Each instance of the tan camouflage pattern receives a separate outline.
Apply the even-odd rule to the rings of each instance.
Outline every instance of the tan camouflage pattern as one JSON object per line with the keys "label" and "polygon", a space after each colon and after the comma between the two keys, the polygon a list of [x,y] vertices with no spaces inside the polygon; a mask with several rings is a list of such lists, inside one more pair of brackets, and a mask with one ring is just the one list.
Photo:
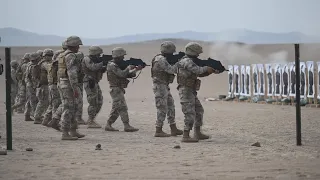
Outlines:
{"label": "tan camouflage pattern", "polygon": [[[60,92],[62,102],[63,112],[61,118],[61,122],[62,126],[61,127],[63,131],[68,131],[72,129],[77,129],[77,121],[75,120],[76,106],[76,102],[74,94],[78,93],[79,97],[81,94],[81,90],[79,89],[78,76],[78,61],[76,55],[73,53],[67,52],[71,50],[67,50],[67,51],[63,53],[69,53],[65,56],[65,60],[66,70],[68,75],[68,79],[66,78],[60,78],[59,86],[58,87]],[[72,37],[69,43],[80,43],[77,41],[73,41]]]}
{"label": "tan camouflage pattern", "polygon": [[[125,92],[125,89],[118,86],[113,85],[111,86],[110,87],[110,92],[109,90],[112,100],[112,108],[108,119],[108,123],[112,124],[116,121],[119,116],[120,116],[123,123],[127,123],[129,122],[128,109],[126,101],[124,96]],[[114,62],[112,62],[107,64],[107,73],[111,73],[113,74],[119,78],[126,78],[131,73],[135,73],[136,71],[135,69],[130,71],[127,67],[125,70],[121,70]]]}
{"label": "tan camouflage pattern", "polygon": [[[178,89],[179,93],[181,108],[182,106],[182,111],[184,114],[184,124],[185,122],[184,130],[192,130],[193,125],[196,127],[202,126],[203,120],[203,116],[204,110],[197,96],[197,94],[196,89],[181,85],[178,85]],[[194,74],[198,76],[207,72],[208,68],[209,67],[200,67],[195,64],[192,60],[191,58],[185,57],[184,56],[177,64],[179,73],[178,76],[181,76],[187,79]]]}
{"label": "tan camouflage pattern", "polygon": [[[34,116],[37,119],[41,118],[42,114],[46,111],[49,105],[49,89],[48,84],[40,84],[40,87],[37,87],[36,91],[36,95],[38,99],[38,101]],[[43,72],[48,72],[48,69],[51,61],[51,57],[46,57],[48,56],[44,57],[44,61],[40,62],[39,67],[40,65],[40,70]],[[47,74],[41,73],[40,75],[45,77],[43,78],[47,78]],[[48,53],[47,49],[46,49],[43,54]],[[53,51],[52,54],[49,50],[50,55],[53,55]]]}
{"label": "tan camouflage pattern", "polygon": [[[170,90],[169,85],[171,82],[168,81],[168,78],[159,78],[158,76],[154,76],[152,77],[153,83],[153,90],[155,97],[155,103],[157,110],[156,128],[157,127],[162,127],[166,117],[167,117],[169,125],[170,124],[175,124],[175,109],[174,100],[171,94]],[[161,55],[159,55],[154,58],[152,65],[152,70],[151,70],[154,74],[156,73],[165,76],[166,74],[173,75],[177,72],[177,69],[175,65],[171,66],[167,61],[165,57]],[[171,45],[170,43],[167,44]]]}

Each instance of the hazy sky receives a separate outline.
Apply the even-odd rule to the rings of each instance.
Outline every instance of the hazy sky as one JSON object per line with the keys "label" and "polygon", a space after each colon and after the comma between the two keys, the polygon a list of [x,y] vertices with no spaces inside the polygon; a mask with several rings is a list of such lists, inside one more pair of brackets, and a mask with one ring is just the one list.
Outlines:
{"label": "hazy sky", "polygon": [[43,34],[52,34],[62,36],[77,35],[82,37],[95,38],[114,37],[132,34],[149,33],[163,33],[190,30],[202,32],[218,32],[226,29],[239,28],[244,28],[252,30],[271,32],[286,32],[297,31],[311,35],[320,35],[320,25],[319,21],[320,13],[320,0],[196,0],[91,0],[0,0],[0,27],[12,27]]}

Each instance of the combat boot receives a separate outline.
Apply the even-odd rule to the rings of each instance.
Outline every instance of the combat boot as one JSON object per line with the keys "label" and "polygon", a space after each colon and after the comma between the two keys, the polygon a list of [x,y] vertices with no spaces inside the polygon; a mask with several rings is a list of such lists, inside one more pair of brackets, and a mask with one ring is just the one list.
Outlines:
{"label": "combat boot", "polygon": [[40,118],[35,118],[34,124],[41,124],[42,123],[42,119]]}
{"label": "combat boot", "polygon": [[107,122],[106,126],[105,127],[105,131],[120,131],[117,129],[113,128],[111,123]]}
{"label": "combat boot", "polygon": [[87,124],[87,128],[102,128],[102,126],[98,124],[98,123],[94,121],[94,119],[89,118]]}
{"label": "combat boot", "polygon": [[30,116],[26,115],[25,117],[25,121],[34,121]]}
{"label": "combat boot", "polygon": [[183,135],[181,134],[183,134],[183,131],[178,129],[176,126],[176,124],[171,124],[170,126],[171,132],[171,136]]}
{"label": "combat boot", "polygon": [[64,130],[63,129],[62,136],[61,140],[78,140],[78,137],[74,137],[69,134],[68,131]]}
{"label": "combat boot", "polygon": [[164,132],[163,133],[162,127],[156,127],[156,131],[154,137],[170,137],[171,135]]}
{"label": "combat boot", "polygon": [[59,120],[54,118],[52,118],[52,120],[48,123],[48,127],[50,127],[58,131],[61,131],[59,123]]}
{"label": "combat boot", "polygon": [[44,118],[41,124],[44,126],[50,127],[48,125],[50,121],[50,119],[48,118]]}
{"label": "combat boot", "polygon": [[189,130],[185,130],[184,129],[183,134],[182,142],[189,143],[195,143],[199,141],[198,139],[192,138],[189,136],[190,131]]}
{"label": "combat boot", "polygon": [[194,130],[194,138],[200,140],[210,139],[209,138],[209,136],[204,134],[202,134],[200,128],[202,127],[198,126],[200,127],[195,127]]}
{"label": "combat boot", "polygon": [[135,128],[129,125],[131,124],[127,123],[124,123],[124,131],[127,132],[132,132],[139,131],[139,129]]}
{"label": "combat boot", "polygon": [[85,137],[85,135],[79,133],[79,131],[78,133],[76,129],[72,129],[71,131],[70,129],[70,136],[74,137],[81,138]]}

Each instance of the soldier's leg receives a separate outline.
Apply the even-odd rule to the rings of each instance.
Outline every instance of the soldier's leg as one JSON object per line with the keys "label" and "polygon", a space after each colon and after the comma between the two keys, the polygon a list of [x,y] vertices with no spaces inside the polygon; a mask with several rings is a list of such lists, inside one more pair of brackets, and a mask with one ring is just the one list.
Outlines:
{"label": "soldier's leg", "polygon": [[52,95],[52,119],[48,124],[48,126],[59,131],[61,130],[60,127],[59,123],[63,112],[62,96],[62,92],[61,91],[59,87],[58,89],[58,85],[54,85],[51,87]]}
{"label": "soldier's leg", "polygon": [[139,129],[132,127],[129,123],[128,109],[127,106],[124,95],[124,89],[118,88],[112,88],[110,92],[115,108],[120,116],[122,121],[123,121],[124,127],[124,131],[127,132],[134,132],[139,130]]}
{"label": "soldier's leg", "polygon": [[96,113],[98,114],[101,110],[103,103],[103,97],[101,89],[98,83],[97,85],[98,89],[97,93],[98,91],[97,106]]}
{"label": "soldier's leg", "polygon": [[38,97],[38,102],[36,106],[35,115],[35,124],[42,123],[42,121],[41,117],[44,112],[48,107],[48,101],[49,95],[48,86],[42,86],[39,88],[37,88],[36,96]]}
{"label": "soldier's leg", "polygon": [[96,83],[94,87],[90,87],[89,82],[84,82],[84,85],[87,96],[88,104],[89,102],[88,111],[88,123],[87,121],[88,128],[101,128],[101,125],[100,125],[94,120],[96,116],[97,112],[98,96],[98,88]]}
{"label": "soldier's leg", "polygon": [[24,113],[25,117],[25,121],[33,121],[33,120],[30,116],[31,108],[29,100],[25,103],[25,109]]}
{"label": "soldier's leg", "polygon": [[170,134],[163,132],[162,127],[163,129],[163,124],[165,120],[167,113],[168,109],[167,105],[168,95],[168,90],[166,86],[167,85],[157,84],[154,83],[153,86],[153,91],[155,95],[155,103],[157,111],[156,130],[154,136],[155,137],[170,137]]}
{"label": "soldier's leg", "polygon": [[196,115],[195,108],[195,96],[192,89],[180,87],[179,90],[180,103],[182,108],[182,112],[184,113],[184,123],[185,123],[183,135],[182,142],[198,142],[198,139],[192,138],[191,138],[189,134],[192,129]]}
{"label": "soldier's leg", "polygon": [[175,120],[175,107],[174,100],[171,94],[170,89],[168,89],[167,106],[167,116],[168,122],[170,125],[171,132],[171,136],[183,135],[183,131],[177,128]]}
{"label": "soldier's leg", "polygon": [[52,102],[53,100],[52,95],[51,84],[48,89],[49,93],[48,96],[48,100],[49,104],[45,112],[43,122],[42,120],[42,125],[47,126],[48,126],[48,124],[52,119],[52,113],[53,109]]}
{"label": "soldier's leg", "polygon": [[60,89],[62,93],[62,99],[63,111],[61,119],[62,123],[62,140],[76,140],[79,138],[75,137],[72,137],[69,133],[69,132],[71,129],[71,125],[74,125],[75,107],[75,102],[73,94],[73,91],[70,85],[66,84],[62,85],[61,85]]}
{"label": "soldier's leg", "polygon": [[11,106],[15,104],[15,99],[17,95],[17,87],[12,85],[11,88]]}
{"label": "soldier's leg", "polygon": [[24,87],[21,83],[20,86],[18,95],[16,99],[16,103],[13,105],[12,106],[12,111],[16,109],[18,109],[18,113],[24,113],[25,107],[24,109],[26,102],[26,92],[25,85]]}
{"label": "soldier's leg", "polygon": [[196,114],[194,126],[194,138],[195,138],[200,140],[209,139],[209,136],[205,135],[206,134],[201,133],[201,127],[203,124],[203,117],[204,111],[203,107],[201,103],[197,97],[196,95],[195,100],[195,110]]}
{"label": "soldier's leg", "polygon": [[36,96],[36,92],[35,89],[31,87],[27,87],[29,101],[30,107],[31,105],[31,110],[30,112],[31,116],[35,117],[34,116],[34,115],[36,107],[38,100]]}
{"label": "soldier's leg", "polygon": [[105,127],[105,131],[119,131],[119,130],[112,127],[112,124],[116,121],[119,116],[119,114],[115,103],[114,102],[113,100],[112,102],[112,106],[111,111],[109,117],[107,121],[107,123]]}
{"label": "soldier's leg", "polygon": [[86,124],[86,122],[82,119],[83,111],[83,86],[85,85],[81,84],[80,83],[79,87],[81,94],[77,100],[77,105],[76,116],[76,120],[78,123],[79,124]]}

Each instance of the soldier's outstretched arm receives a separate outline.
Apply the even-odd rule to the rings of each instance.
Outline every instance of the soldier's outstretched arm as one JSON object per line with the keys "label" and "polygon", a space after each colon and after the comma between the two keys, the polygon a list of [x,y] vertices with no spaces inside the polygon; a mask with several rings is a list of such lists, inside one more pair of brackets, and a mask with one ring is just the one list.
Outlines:
{"label": "soldier's outstretched arm", "polygon": [[167,60],[163,57],[157,57],[160,58],[156,64],[155,66],[157,66],[164,71],[169,74],[176,74],[177,72],[177,68],[176,64],[174,65],[170,65]]}
{"label": "soldier's outstretched arm", "polygon": [[69,78],[69,81],[73,89],[73,90],[77,90],[78,84],[78,73],[77,59],[75,54],[71,53],[72,54],[68,54],[65,58],[66,65],[67,69],[67,73]]}
{"label": "soldier's outstretched arm", "polygon": [[126,69],[122,70],[120,68],[116,67],[117,66],[113,63],[109,63],[107,67],[107,71],[109,71],[110,73],[110,71],[117,75],[117,76],[125,78],[127,77],[129,73],[132,73],[132,71],[130,71],[130,67],[129,65]]}
{"label": "soldier's outstretched arm", "polygon": [[83,60],[87,68],[91,70],[92,71],[96,71],[100,70],[103,66],[103,62],[97,63],[96,64],[88,57],[84,57],[84,58]]}
{"label": "soldier's outstretched arm", "polygon": [[206,72],[208,72],[208,68],[207,66],[203,67],[198,66],[190,59],[182,59],[184,60],[180,60],[177,65],[180,67],[181,67],[197,75],[204,74]]}

